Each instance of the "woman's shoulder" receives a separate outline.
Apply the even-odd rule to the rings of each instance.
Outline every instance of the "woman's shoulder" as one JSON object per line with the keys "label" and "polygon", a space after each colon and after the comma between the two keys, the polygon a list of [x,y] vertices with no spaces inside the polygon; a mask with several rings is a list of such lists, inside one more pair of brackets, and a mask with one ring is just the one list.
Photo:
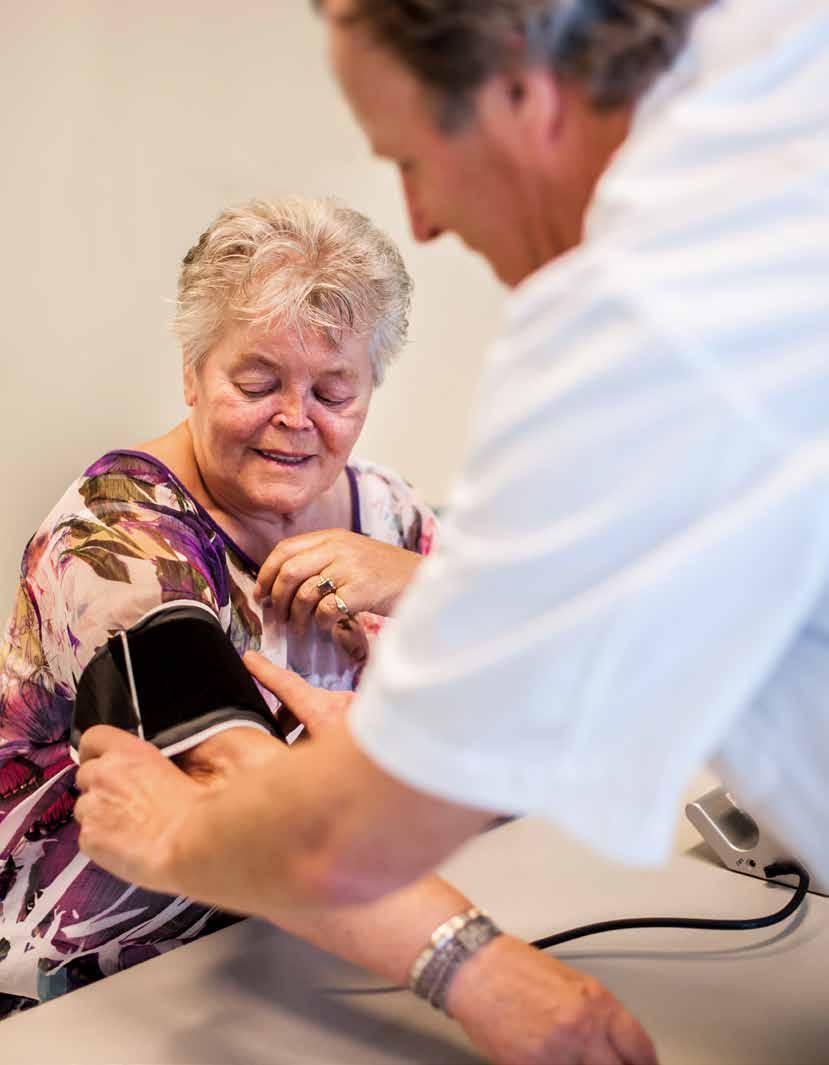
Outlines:
{"label": "woman's shoulder", "polygon": [[96,510],[111,519],[120,507],[139,506],[149,504],[159,505],[182,511],[193,509],[193,502],[186,491],[169,469],[151,455],[130,450],[114,450],[106,453],[89,465],[67,487],[42,521],[39,531],[87,516]]}
{"label": "woman's shoulder", "polygon": [[196,503],[171,471],[151,455],[131,450],[114,450],[104,454],[85,469],[67,488],[36,530],[24,554],[21,576],[26,576],[48,560],[52,566],[64,567],[70,558],[85,562],[100,576],[124,580],[123,570],[130,560],[149,556],[169,555],[170,559],[188,555],[201,546],[208,546],[213,555],[213,531],[203,519]]}
{"label": "woman's shoulder", "polygon": [[69,487],[38,528],[23,553],[19,583],[35,604],[40,616],[48,619],[50,660],[68,686],[110,631],[127,627],[157,604],[174,599],[195,599],[219,611],[229,602],[230,592],[227,558],[221,537],[172,473],[159,461],[140,452],[112,451],[93,462]]}
{"label": "woman's shoulder", "polygon": [[107,452],[85,469],[72,486],[88,507],[92,502],[105,502],[131,504],[160,504],[176,510],[187,511],[195,510],[195,502],[186,489],[171,470],[157,458],[145,452],[125,449],[120,449]]}
{"label": "woman's shoulder", "polygon": [[370,536],[427,554],[435,534],[435,515],[411,484],[394,469],[365,459],[350,462],[350,467],[354,473],[358,491],[362,531]]}
{"label": "woman's shoulder", "polygon": [[407,506],[426,507],[413,485],[398,472],[387,466],[368,460],[351,460],[349,465],[354,474],[361,501],[361,510],[363,502],[381,503],[393,507],[403,507]]}

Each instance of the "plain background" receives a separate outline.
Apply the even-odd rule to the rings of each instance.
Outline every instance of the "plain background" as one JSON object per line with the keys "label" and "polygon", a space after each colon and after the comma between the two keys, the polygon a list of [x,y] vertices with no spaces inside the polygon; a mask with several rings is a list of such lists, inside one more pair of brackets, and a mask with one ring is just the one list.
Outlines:
{"label": "plain background", "polygon": [[498,328],[504,293],[485,265],[450,237],[424,248],[411,240],[395,170],[372,158],[327,70],[322,28],[306,0],[195,0],[183,2],[44,0],[29,5],[0,0],[2,197],[0,450],[4,502],[0,524],[0,615],[5,616],[11,604],[24,544],[70,482],[109,447],[133,446],[164,431],[183,417],[179,352],[168,331],[179,261],[212,218],[229,204],[293,192],[337,196],[371,216],[398,242],[416,283],[410,344],[375,397],[369,421],[355,454],[394,466],[432,503],[441,503],[463,453],[470,403],[486,345]]}

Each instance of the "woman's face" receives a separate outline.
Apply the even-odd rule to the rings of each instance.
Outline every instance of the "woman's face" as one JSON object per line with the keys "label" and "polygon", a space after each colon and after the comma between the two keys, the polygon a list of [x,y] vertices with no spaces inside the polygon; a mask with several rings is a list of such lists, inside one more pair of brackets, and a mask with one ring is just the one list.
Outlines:
{"label": "woman's face", "polygon": [[339,347],[333,349],[326,339],[309,331],[302,341],[294,330],[263,331],[244,323],[232,323],[198,368],[185,367],[185,400],[192,409],[190,424],[200,473],[211,496],[224,509],[238,515],[267,520],[268,515],[295,515],[316,501],[338,478],[362,429],[367,414],[373,386],[367,337],[346,335]]}

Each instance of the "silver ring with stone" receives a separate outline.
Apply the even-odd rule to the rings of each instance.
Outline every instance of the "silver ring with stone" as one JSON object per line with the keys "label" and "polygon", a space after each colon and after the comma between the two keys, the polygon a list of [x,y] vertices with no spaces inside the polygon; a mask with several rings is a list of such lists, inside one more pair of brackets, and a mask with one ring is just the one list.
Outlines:
{"label": "silver ring with stone", "polygon": [[346,603],[339,595],[335,593],[334,596],[336,606],[340,613],[347,617],[350,617],[350,611]]}
{"label": "silver ring with stone", "polygon": [[337,585],[331,578],[320,575],[316,585],[320,598],[324,598],[326,595],[336,593],[337,589]]}

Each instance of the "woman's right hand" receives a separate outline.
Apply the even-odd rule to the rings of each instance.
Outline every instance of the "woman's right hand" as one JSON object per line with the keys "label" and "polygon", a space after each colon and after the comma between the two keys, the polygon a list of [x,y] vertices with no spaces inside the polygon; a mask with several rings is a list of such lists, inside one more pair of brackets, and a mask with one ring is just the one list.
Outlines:
{"label": "woman's right hand", "polygon": [[[278,618],[303,636],[312,623],[333,632],[339,623],[365,611],[387,617],[413,577],[423,557],[415,552],[343,529],[329,529],[287,538],[279,543],[260,568],[254,595],[263,600],[270,600]],[[319,581],[329,578],[331,590],[320,589]]]}

